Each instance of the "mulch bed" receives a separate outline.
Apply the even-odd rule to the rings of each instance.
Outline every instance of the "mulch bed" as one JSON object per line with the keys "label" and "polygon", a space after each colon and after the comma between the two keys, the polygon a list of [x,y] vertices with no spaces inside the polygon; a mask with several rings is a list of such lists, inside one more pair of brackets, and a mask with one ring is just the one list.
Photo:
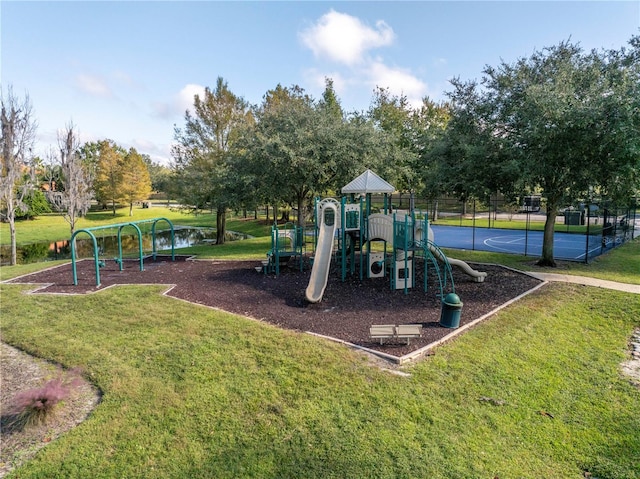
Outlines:
{"label": "mulch bed", "polygon": [[[438,283],[433,267],[429,268],[427,293],[422,290],[424,269],[420,264],[416,269],[416,288],[406,294],[401,290],[391,290],[388,278],[364,279],[349,276],[344,283],[335,267],[330,271],[328,284],[321,303],[309,304],[305,298],[305,290],[309,282],[310,267],[301,272],[291,265],[282,269],[278,277],[257,272],[255,267],[260,265],[260,261],[224,261],[190,260],[184,256],[177,256],[175,262],[170,261],[170,257],[160,256],[155,259],[145,258],[144,271],[139,271],[139,261],[125,261],[123,271],[111,260],[100,270],[101,286],[96,286],[93,260],[77,261],[78,286],[73,286],[71,264],[64,265],[9,281],[16,283],[48,283],[38,293],[61,293],[82,294],[99,291],[109,286],[120,284],[175,284],[169,292],[170,296],[258,319],[287,329],[317,333],[395,356],[403,356],[443,338],[454,330],[439,325],[441,306]],[[540,281],[525,274],[494,265],[471,265],[476,269],[489,273],[484,283],[476,283],[457,268],[453,268],[455,291],[463,302],[460,327],[488,313],[501,305],[538,285]],[[409,345],[389,343],[382,345],[368,337],[371,324],[416,324],[423,324],[423,338],[412,339]]]}

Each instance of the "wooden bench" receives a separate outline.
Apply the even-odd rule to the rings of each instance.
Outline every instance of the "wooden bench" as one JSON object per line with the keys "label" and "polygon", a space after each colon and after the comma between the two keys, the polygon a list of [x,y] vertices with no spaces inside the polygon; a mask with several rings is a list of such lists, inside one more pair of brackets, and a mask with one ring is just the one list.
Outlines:
{"label": "wooden bench", "polygon": [[410,339],[421,337],[422,329],[422,325],[417,324],[395,325],[370,325],[370,338],[379,340],[381,345],[383,344],[384,340],[398,340],[402,339],[406,340],[406,344],[410,344]]}

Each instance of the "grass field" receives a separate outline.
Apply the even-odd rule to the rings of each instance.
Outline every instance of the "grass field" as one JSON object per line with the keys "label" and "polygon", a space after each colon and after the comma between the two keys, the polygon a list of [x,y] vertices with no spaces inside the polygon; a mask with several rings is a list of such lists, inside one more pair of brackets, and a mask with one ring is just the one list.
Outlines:
{"label": "grass field", "polygon": [[502,264],[519,270],[581,275],[602,279],[632,284],[640,284],[640,236],[624,245],[595,258],[588,264],[565,261],[558,261],[558,268],[541,268],[535,265],[537,258],[517,255],[477,251],[445,249],[446,254],[451,257],[467,261]]}
{"label": "grass field", "polygon": [[[117,209],[114,217],[111,211],[90,211],[85,218],[79,219],[75,230],[86,228],[158,218],[166,218],[176,225],[200,227],[216,227],[216,214],[207,213],[193,214],[184,212],[175,208],[169,208],[162,206],[155,206],[151,208],[134,208],[134,216],[129,216],[129,207]],[[71,237],[69,224],[58,214],[48,214],[29,221],[21,221],[16,223],[16,236],[17,244],[29,244],[37,242],[49,242],[67,240]],[[227,222],[227,229],[234,231],[240,231],[247,234],[257,236],[268,234],[271,227],[263,222],[248,221],[242,218],[231,216]],[[9,227],[7,223],[0,223],[0,244],[5,245],[10,244]],[[160,223],[158,227],[167,227],[166,223]]]}
{"label": "grass field", "polygon": [[[400,377],[370,366],[362,354],[305,334],[286,331],[253,320],[159,296],[158,286],[115,287],[89,296],[25,295],[26,286],[2,284],[1,325],[3,341],[68,367],[80,366],[103,393],[103,400],[88,420],[39,452],[35,459],[8,476],[24,478],[148,477],[177,478],[297,477],[312,478],[583,478],[589,475],[603,479],[640,478],[640,391],[620,373],[620,363],[629,356],[628,342],[633,329],[640,327],[640,296],[596,288],[559,284],[548,285],[437,350],[434,356],[404,369],[411,377]],[[590,265],[571,265],[569,272],[628,282],[636,281],[640,270],[640,244],[638,240],[612,251]],[[268,238],[261,238],[198,250],[202,256],[236,258],[263,257]],[[475,252],[450,251],[455,258],[531,267],[531,258]],[[0,268],[3,280],[42,267],[42,264]]]}

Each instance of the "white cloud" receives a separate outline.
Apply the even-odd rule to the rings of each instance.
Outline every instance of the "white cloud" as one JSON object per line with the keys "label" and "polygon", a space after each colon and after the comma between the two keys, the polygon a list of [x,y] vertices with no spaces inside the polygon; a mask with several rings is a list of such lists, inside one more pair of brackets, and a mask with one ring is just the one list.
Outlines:
{"label": "white cloud", "polygon": [[422,98],[427,92],[427,84],[414,75],[407,69],[390,67],[379,61],[375,61],[368,67],[368,82],[372,88],[378,87],[387,88],[395,95],[405,95],[412,104],[420,104]]}
{"label": "white cloud", "polygon": [[196,94],[204,98],[205,87],[197,84],[187,84],[167,102],[155,102],[152,106],[156,116],[165,119],[177,116],[184,115],[185,111],[192,109],[194,102],[194,98]]}
{"label": "white cloud", "polygon": [[331,10],[321,17],[316,24],[300,33],[300,37],[303,43],[314,52],[317,57],[326,57],[331,60],[348,65],[354,65],[363,61],[366,51],[373,48],[389,45],[395,40],[393,29],[380,19],[373,28],[365,24],[359,19],[349,15]]}
{"label": "white cloud", "polygon": [[80,90],[90,95],[105,98],[109,98],[113,96],[112,91],[104,79],[94,75],[84,74],[79,74],[76,78],[76,84]]}
{"label": "white cloud", "polygon": [[[366,89],[370,95],[378,87],[388,89],[393,95],[405,95],[412,106],[419,106],[422,102],[422,98],[428,94],[428,85],[411,69],[400,66],[391,66],[379,55],[371,55],[370,50],[390,45],[396,40],[394,30],[382,20],[377,22],[374,29],[355,17],[331,10],[316,21],[312,26],[299,34],[304,45],[311,49],[316,57],[330,60],[336,64],[332,73],[322,72],[316,68],[310,68],[305,71],[305,77],[317,92],[324,90],[324,78],[328,77],[334,79],[334,88],[340,97],[364,97],[363,93]],[[438,65],[447,60],[437,59]]]}
{"label": "white cloud", "polygon": [[177,95],[176,103],[180,111],[183,113],[188,109],[192,108],[194,103],[194,99],[195,95],[199,95],[202,98],[204,98],[205,87],[200,85],[194,84],[187,84]]}

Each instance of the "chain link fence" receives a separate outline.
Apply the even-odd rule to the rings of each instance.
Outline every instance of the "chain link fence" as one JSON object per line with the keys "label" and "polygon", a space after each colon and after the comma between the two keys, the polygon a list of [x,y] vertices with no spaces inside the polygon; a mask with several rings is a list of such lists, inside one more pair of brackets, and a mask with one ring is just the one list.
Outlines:
{"label": "chain link fence", "polygon": [[[455,244],[460,244],[461,238],[468,238],[464,247],[475,250],[509,252],[539,257],[546,218],[545,200],[538,196],[527,196],[517,206],[498,197],[487,203],[476,201],[463,202],[449,197],[428,200],[412,199],[407,195],[395,195],[391,199],[395,210],[410,209],[413,203],[415,210],[427,214],[432,226],[454,226],[465,228],[457,231]],[[603,201],[568,205],[557,212],[554,228],[554,254],[557,259],[586,262],[605,252],[637,237],[640,233],[640,215],[637,198],[628,207],[618,207]],[[445,247],[457,247],[449,244],[446,236],[442,240],[435,238],[439,245]],[[503,244],[494,238],[502,237],[500,232],[507,232]]]}

